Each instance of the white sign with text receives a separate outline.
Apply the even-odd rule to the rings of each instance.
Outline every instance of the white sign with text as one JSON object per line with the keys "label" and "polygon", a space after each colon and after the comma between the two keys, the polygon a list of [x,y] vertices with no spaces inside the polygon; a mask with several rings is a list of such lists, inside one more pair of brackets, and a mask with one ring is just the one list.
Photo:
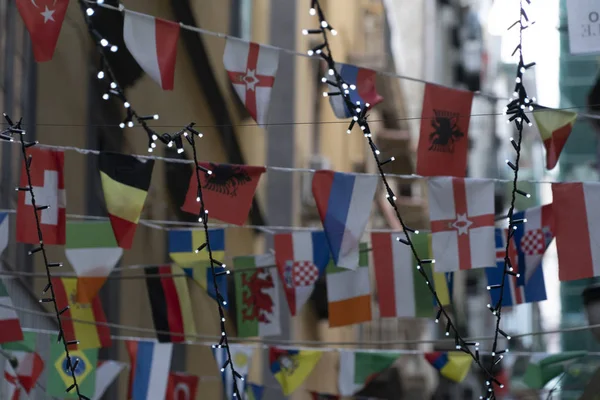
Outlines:
{"label": "white sign with text", "polygon": [[600,53],[600,0],[567,0],[568,27],[570,50],[570,54],[585,54]]}

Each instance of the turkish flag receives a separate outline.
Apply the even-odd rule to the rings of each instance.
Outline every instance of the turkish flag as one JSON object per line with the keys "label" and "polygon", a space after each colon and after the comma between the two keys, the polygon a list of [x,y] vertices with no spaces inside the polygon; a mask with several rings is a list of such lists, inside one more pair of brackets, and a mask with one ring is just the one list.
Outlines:
{"label": "turkish flag", "polygon": [[468,134],[471,108],[473,97],[473,92],[448,88],[426,83],[423,103],[421,124],[417,155],[416,173],[425,176],[446,176],[465,177],[467,170]]}
{"label": "turkish flag", "polygon": [[[209,212],[209,217],[215,218],[224,222],[242,226],[246,222],[255,192],[261,176],[266,171],[265,167],[206,163],[198,163],[201,167],[210,170],[211,174],[200,170],[200,181],[202,188],[202,195],[205,207]],[[200,213],[197,178],[195,171],[191,177],[190,183],[184,204],[181,209],[186,212],[196,215]]]}
{"label": "turkish flag", "polygon": [[16,0],[16,5],[28,31],[30,33],[34,56],[37,62],[43,62],[51,60],[53,56],[69,2],[69,0]]}
{"label": "turkish flag", "polygon": [[199,381],[199,377],[194,375],[190,375],[182,373],[172,372],[169,375],[165,400],[195,400],[197,388]]}
{"label": "turkish flag", "polygon": [[[66,237],[66,194],[64,186],[64,176],[63,172],[64,162],[64,152],[37,148],[33,148],[27,152],[32,158],[30,169],[32,187],[36,206],[50,206],[46,209],[37,211],[39,223],[44,243],[50,245],[64,245]],[[31,193],[27,191],[18,191],[18,199],[16,229],[17,241],[22,243],[39,244],[40,240],[38,233],[37,224]],[[23,161],[21,171],[19,187],[28,187],[29,183],[25,163]]]}

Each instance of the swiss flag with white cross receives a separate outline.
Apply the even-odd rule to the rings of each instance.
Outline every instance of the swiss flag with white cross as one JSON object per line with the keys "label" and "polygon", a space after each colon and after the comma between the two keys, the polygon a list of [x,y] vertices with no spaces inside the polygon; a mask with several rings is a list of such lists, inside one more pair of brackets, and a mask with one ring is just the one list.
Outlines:
{"label": "swiss flag with white cross", "polygon": [[278,66],[278,50],[270,48],[251,42],[228,38],[226,44],[223,61],[226,70],[236,92],[255,121],[260,125],[266,124],[271,92],[273,87]]}
{"label": "swiss flag with white cross", "polygon": [[485,179],[473,179],[446,177],[433,177],[428,180],[430,217],[432,236],[432,248],[436,263],[436,272],[447,272],[477,268],[492,267],[496,265],[495,231],[494,208],[494,181]]}
{"label": "swiss flag with white cross", "polygon": [[[27,152],[32,158],[30,170],[36,207],[49,206],[49,208],[37,211],[43,237],[44,243],[50,245],[64,245],[66,229],[66,195],[64,185],[64,152],[37,148],[33,148]],[[32,203],[32,197],[29,191],[19,191],[17,213],[17,241],[22,243],[39,244],[39,238],[35,216]],[[21,168],[20,187],[28,187],[28,179],[24,161]]]}

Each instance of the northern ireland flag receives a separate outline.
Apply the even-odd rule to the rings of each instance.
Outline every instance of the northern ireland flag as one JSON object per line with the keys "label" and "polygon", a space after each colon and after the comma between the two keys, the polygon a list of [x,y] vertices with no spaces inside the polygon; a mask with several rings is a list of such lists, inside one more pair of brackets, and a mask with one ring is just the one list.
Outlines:
{"label": "northern ireland flag", "polygon": [[526,222],[519,224],[513,235],[518,256],[518,261],[520,276],[517,281],[520,286],[525,285],[540,266],[544,254],[554,237],[553,218],[553,209],[552,204],[535,207],[513,214],[513,220],[526,220]]}
{"label": "northern ireland flag", "polygon": [[16,363],[14,366],[9,359],[6,360],[4,373],[5,383],[4,395],[3,399],[12,400],[20,400],[25,398],[29,398],[28,393],[29,395],[41,375],[44,368],[44,363],[39,354],[35,352],[17,351],[12,351],[11,355]]}
{"label": "northern ireland flag", "polygon": [[17,8],[31,37],[32,46],[35,60],[38,62],[43,62],[51,60],[53,56],[68,6],[70,0],[16,0]]}
{"label": "northern ireland flag", "polygon": [[556,235],[559,266],[559,280],[566,281],[590,278],[600,275],[600,207],[600,183],[552,183],[554,224]]}
{"label": "northern ireland flag", "polygon": [[174,86],[174,78],[177,50],[177,43],[180,32],[180,25],[176,23],[147,15],[125,10],[123,38],[128,50],[144,71],[165,90],[172,90]]}
{"label": "northern ireland flag", "polygon": [[492,180],[445,177],[435,177],[428,180],[430,217],[432,236],[432,247],[434,255],[439,261],[436,265],[436,272],[446,272],[479,268],[483,268],[495,265],[494,184]]}
{"label": "northern ireland flag", "polygon": [[223,59],[224,66],[238,96],[254,120],[260,125],[264,125],[267,121],[267,116],[271,93],[278,67],[278,50],[257,44],[236,39],[228,38],[226,44]]}
{"label": "northern ireland flag", "polygon": [[[543,271],[540,264],[538,264],[527,281],[524,285],[519,285],[519,278],[510,275],[506,275],[506,281],[504,287],[504,293],[502,297],[502,305],[508,307],[520,304],[542,301],[547,299],[544,276]],[[496,250],[496,268],[485,268],[488,286],[500,285],[504,276],[507,230],[496,228],[495,232]],[[513,235],[509,243],[509,256],[514,272],[523,274],[521,260],[525,258],[521,250],[518,249],[515,243],[516,239]],[[491,302],[495,305],[500,301],[500,289],[490,289]]]}
{"label": "northern ireland flag", "polygon": [[[31,183],[37,207],[49,206],[49,208],[37,211],[44,243],[50,245],[64,245],[66,240],[66,197],[63,172],[64,162],[64,152],[37,148],[33,148],[27,152],[33,157],[30,169],[31,175]],[[38,234],[35,213],[33,209],[32,197],[30,191],[19,191],[18,198],[16,232],[18,242],[32,244],[39,244],[40,240]],[[29,185],[25,164],[23,161],[21,170],[20,187],[25,187]]]}
{"label": "northern ireland flag", "polygon": [[377,176],[345,174],[332,171],[323,170],[315,172],[312,183],[312,189],[318,210],[336,266],[349,269],[356,269],[359,264],[359,244],[369,218],[377,183]]}
{"label": "northern ireland flag", "polygon": [[326,241],[325,232],[298,232],[274,235],[275,259],[283,284],[291,314],[295,317],[312,293],[316,281],[324,272],[330,258],[329,248]]}
{"label": "northern ireland flag", "polygon": [[[349,96],[353,105],[360,105],[362,107],[368,103],[370,108],[383,101],[383,97],[378,94],[376,88],[376,72],[372,70],[346,64],[336,63],[337,70],[345,83],[351,88]],[[341,119],[353,117],[353,115],[348,108],[342,96],[330,96],[329,100],[336,117]],[[328,85],[331,92],[339,91],[339,89],[331,85]]]}

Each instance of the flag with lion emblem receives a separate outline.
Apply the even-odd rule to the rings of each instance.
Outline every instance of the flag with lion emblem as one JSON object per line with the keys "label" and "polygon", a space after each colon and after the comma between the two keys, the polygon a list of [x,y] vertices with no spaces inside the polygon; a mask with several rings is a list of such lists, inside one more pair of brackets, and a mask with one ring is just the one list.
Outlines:
{"label": "flag with lion emblem", "polygon": [[[243,225],[247,220],[255,192],[261,176],[267,170],[263,167],[253,166],[205,163],[199,163],[202,198],[205,208],[209,213],[210,218],[215,218],[221,221],[237,225]],[[200,214],[200,193],[198,186],[196,174],[193,172],[185,201],[181,209],[186,212],[196,215]]]}

